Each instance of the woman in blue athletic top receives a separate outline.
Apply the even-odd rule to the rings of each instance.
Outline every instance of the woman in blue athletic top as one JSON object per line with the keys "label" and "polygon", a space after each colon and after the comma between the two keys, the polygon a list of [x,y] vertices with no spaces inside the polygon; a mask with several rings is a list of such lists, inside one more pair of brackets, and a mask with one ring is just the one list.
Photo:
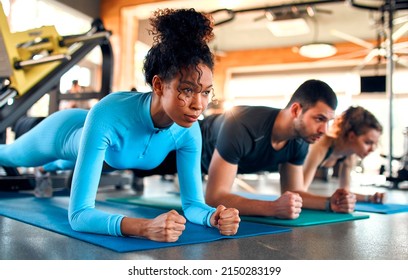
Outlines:
{"label": "woman in blue athletic top", "polygon": [[10,145],[0,145],[0,166],[44,166],[45,172],[75,166],[73,177],[69,210],[69,221],[73,229],[78,231],[120,236],[140,236],[156,241],[175,242],[185,229],[185,218],[173,210],[152,219],[140,219],[102,212],[95,208],[95,200],[101,173],[104,166],[116,169],[151,169],[159,165],[170,151],[176,151],[183,210],[187,219],[194,223],[208,226],[218,227],[221,234],[230,235],[236,234],[240,220],[236,209],[219,206],[215,209],[205,204],[202,189],[200,162],[202,140],[197,118],[207,106],[209,97],[212,92],[212,83],[213,57],[207,44],[213,35],[210,18],[193,10],[157,10],[150,20],[155,42],[146,57],[144,65],[145,77],[152,89],[149,93],[120,92],[110,94],[104,98],[89,111],[80,109],[73,109],[56,112]]}

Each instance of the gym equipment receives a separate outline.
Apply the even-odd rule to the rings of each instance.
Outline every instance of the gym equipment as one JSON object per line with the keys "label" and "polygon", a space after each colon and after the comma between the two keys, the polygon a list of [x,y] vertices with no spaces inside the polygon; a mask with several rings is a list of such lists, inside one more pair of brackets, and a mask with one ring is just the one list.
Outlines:
{"label": "gym equipment", "polygon": [[405,181],[408,181],[408,127],[406,127],[403,133],[404,135],[404,153],[402,157],[398,158],[399,162],[399,168],[397,172],[397,176],[391,176],[387,177],[387,181],[391,182],[392,186],[392,188],[397,189],[402,189],[404,188],[400,188],[399,184]]}
{"label": "gym equipment", "polygon": [[[90,30],[83,34],[64,36],[59,35],[54,26],[47,26],[14,33],[10,32],[7,20],[0,3],[0,136],[0,143],[5,143],[6,127],[12,127],[16,128],[16,124],[22,125],[22,120],[18,122],[21,118],[26,122],[24,130],[31,129],[37,120],[24,118],[27,112],[45,93],[51,93],[50,103],[51,113],[57,109],[51,106],[52,100],[55,92],[59,85],[59,81],[64,74],[79,62],[89,53],[99,46],[102,54],[101,84],[99,92],[84,93],[80,99],[100,99],[110,93],[113,77],[113,53],[109,39],[111,32],[105,29],[101,20],[95,19]],[[2,190],[21,190],[34,189],[35,179],[33,175],[22,175],[16,168],[0,167],[4,172],[6,176],[0,176],[0,185]],[[65,177],[61,179],[66,181]]]}
{"label": "gym equipment", "polygon": [[393,167],[392,169],[393,153],[393,130],[394,126],[393,121],[393,104],[394,100],[393,81],[393,77],[395,65],[394,46],[394,38],[393,34],[394,26],[394,13],[400,10],[408,10],[408,2],[405,0],[396,0],[372,1],[350,0],[350,4],[354,7],[374,11],[380,11],[386,18],[386,42],[387,58],[386,81],[386,89],[389,99],[389,143],[388,166],[388,170],[389,176],[387,177],[387,181],[391,182],[393,188],[399,188],[399,183],[408,179],[408,167],[403,167],[398,173],[398,177],[394,177],[392,173]]}
{"label": "gym equipment", "polygon": [[[2,9],[0,7],[0,55],[2,61],[0,71],[1,84],[0,97],[0,133],[4,132],[7,127],[11,126],[22,116],[26,114],[27,110],[45,94],[58,86],[61,76],[75,65],[96,47],[100,47],[102,54],[102,74],[100,91],[90,94],[86,97],[100,99],[111,92],[111,85],[113,77],[113,54],[109,39],[111,32],[105,29],[101,20],[97,19],[92,23],[92,28],[85,34],[66,36],[61,36],[56,32],[54,27],[47,26],[21,32],[11,33],[8,26],[7,21]],[[6,104],[11,97],[14,102],[10,105]]]}

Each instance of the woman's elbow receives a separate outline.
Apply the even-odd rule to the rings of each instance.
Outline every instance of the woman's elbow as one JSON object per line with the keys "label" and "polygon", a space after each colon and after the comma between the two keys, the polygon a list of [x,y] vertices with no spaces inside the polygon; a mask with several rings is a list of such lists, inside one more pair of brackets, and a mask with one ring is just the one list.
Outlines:
{"label": "woman's elbow", "polygon": [[80,214],[82,212],[78,211],[73,212],[69,211],[68,216],[68,220],[71,228],[75,231],[82,232],[86,231],[85,227],[84,229],[84,223],[81,221]]}

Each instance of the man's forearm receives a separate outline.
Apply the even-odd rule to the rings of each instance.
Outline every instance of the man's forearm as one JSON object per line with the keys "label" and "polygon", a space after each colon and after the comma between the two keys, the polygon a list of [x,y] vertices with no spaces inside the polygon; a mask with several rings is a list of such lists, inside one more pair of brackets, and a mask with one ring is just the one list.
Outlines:
{"label": "man's forearm", "polygon": [[273,216],[275,215],[273,203],[272,201],[267,201],[250,199],[234,194],[229,193],[215,196],[214,195],[211,199],[207,198],[207,203],[212,206],[215,207],[219,205],[223,205],[228,208],[235,208],[239,210],[240,215],[246,215],[269,216]]}
{"label": "man's forearm", "polygon": [[303,201],[303,208],[309,209],[324,210],[326,209],[326,204],[327,198],[331,197],[329,196],[325,196],[317,195],[304,191],[293,191],[297,193],[302,197]]}

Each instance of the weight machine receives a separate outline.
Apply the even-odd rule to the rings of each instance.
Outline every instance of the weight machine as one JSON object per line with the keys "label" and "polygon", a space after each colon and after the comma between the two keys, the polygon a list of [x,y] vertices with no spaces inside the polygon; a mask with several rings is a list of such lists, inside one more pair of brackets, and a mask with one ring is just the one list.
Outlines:
{"label": "weight machine", "polygon": [[[102,56],[102,73],[100,91],[81,93],[80,99],[100,99],[110,93],[113,79],[113,53],[109,39],[111,32],[105,29],[101,20],[97,19],[93,21],[91,29],[83,34],[64,36],[59,35],[54,26],[45,26],[16,33],[11,32],[0,2],[0,139],[0,143],[5,143],[6,137],[6,129],[15,125],[20,118],[24,117],[29,109],[42,97],[47,93],[51,93],[51,100],[60,93],[58,88],[61,77],[95,48],[99,46]],[[0,177],[0,190],[22,190],[35,189],[35,176],[30,174],[20,174],[17,168],[2,167],[5,174]],[[71,99],[79,99],[74,95]],[[54,103],[53,111],[57,110]]]}

